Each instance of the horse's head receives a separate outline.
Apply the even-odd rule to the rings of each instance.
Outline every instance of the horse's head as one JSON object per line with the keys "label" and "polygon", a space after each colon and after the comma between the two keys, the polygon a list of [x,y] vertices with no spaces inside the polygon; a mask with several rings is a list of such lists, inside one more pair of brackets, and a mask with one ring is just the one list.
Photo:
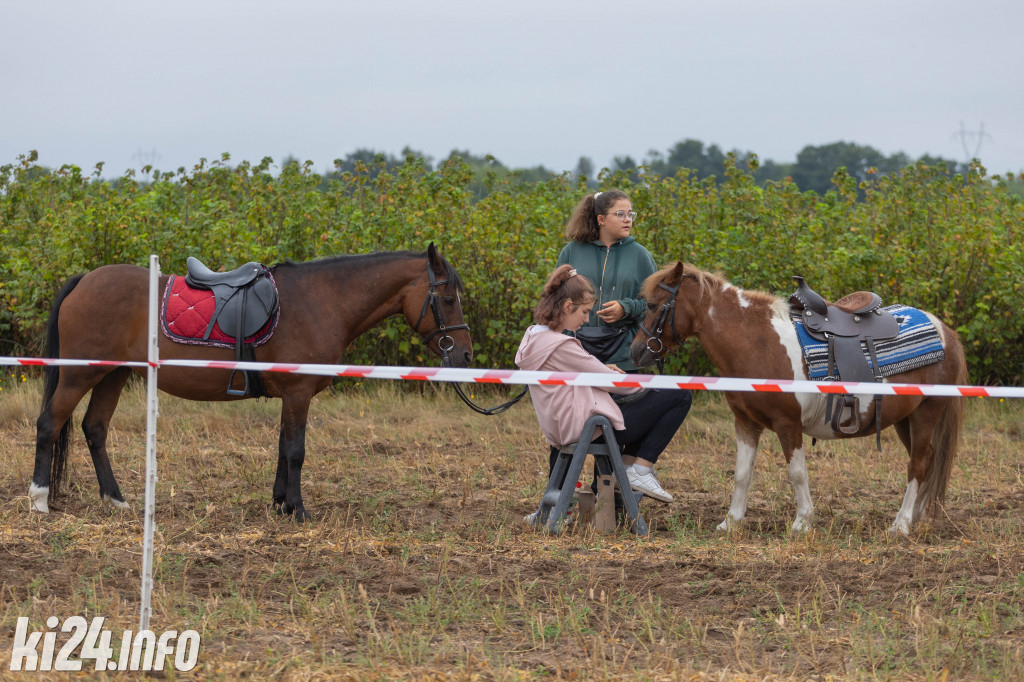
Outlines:
{"label": "horse's head", "polygon": [[468,367],[472,359],[472,344],[468,325],[464,322],[460,294],[463,289],[463,283],[457,272],[438,252],[432,242],[427,249],[424,276],[417,278],[420,284],[406,302],[405,313],[413,329],[422,336],[427,347],[441,358],[445,366]]}
{"label": "horse's head", "polygon": [[703,290],[703,273],[692,266],[680,261],[648,277],[641,289],[641,297],[647,301],[648,310],[638,332],[631,345],[631,359],[637,367],[649,366],[662,357],[688,337],[696,334],[695,323],[696,317],[694,303],[701,298]]}

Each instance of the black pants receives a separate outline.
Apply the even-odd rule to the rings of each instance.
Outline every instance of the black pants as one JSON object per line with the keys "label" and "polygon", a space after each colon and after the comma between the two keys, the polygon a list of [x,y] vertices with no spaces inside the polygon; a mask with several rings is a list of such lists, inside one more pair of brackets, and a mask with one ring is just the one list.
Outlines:
{"label": "black pants", "polygon": [[[655,462],[670,442],[688,413],[692,400],[692,394],[690,390],[652,389],[635,401],[619,405],[624,421],[625,429],[615,431],[616,440],[623,454]],[[549,476],[559,455],[559,449],[552,446],[550,450],[549,463]]]}

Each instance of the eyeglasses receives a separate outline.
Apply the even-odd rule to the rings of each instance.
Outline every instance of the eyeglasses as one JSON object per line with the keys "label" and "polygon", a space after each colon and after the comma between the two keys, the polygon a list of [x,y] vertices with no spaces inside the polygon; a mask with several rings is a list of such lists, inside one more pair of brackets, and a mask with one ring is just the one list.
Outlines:
{"label": "eyeglasses", "polygon": [[627,218],[631,221],[635,221],[638,214],[634,211],[630,211],[620,210],[613,213],[610,213],[606,215],[613,215],[619,220],[624,222]]}

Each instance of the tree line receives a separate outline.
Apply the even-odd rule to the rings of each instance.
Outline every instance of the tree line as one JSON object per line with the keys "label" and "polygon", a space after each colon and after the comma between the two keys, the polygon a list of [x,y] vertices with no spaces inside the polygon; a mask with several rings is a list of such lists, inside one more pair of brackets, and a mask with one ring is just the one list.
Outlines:
{"label": "tree line", "polygon": [[[714,178],[717,184],[724,181],[726,159],[731,156],[742,166],[755,165],[751,175],[758,184],[790,180],[802,190],[823,194],[831,189],[833,173],[841,167],[860,182],[874,175],[888,175],[915,163],[944,168],[951,174],[967,172],[967,166],[960,162],[927,154],[915,159],[902,152],[887,155],[870,146],[841,141],[818,146],[808,144],[798,153],[794,162],[784,163],[769,159],[759,160],[754,152],[735,149],[727,152],[717,145],[690,138],[676,143],[665,151],[651,150],[639,161],[630,155],[614,156],[608,168],[612,173],[624,172],[636,183],[645,175],[673,176],[680,172],[691,174],[698,179]],[[482,196],[486,189],[483,182],[486,176],[509,177],[521,182],[536,182],[550,179],[560,174],[541,165],[523,168],[510,168],[490,154],[477,155],[467,150],[454,149],[442,162],[458,157],[472,169],[476,184],[471,188],[475,195]],[[434,159],[407,146],[398,156],[365,148],[360,148],[335,161],[333,169],[324,174],[325,184],[342,173],[351,171],[359,164],[391,170],[405,162],[408,157],[421,158],[428,169],[434,168]],[[583,180],[590,186],[596,187],[599,169],[590,157],[581,156],[571,173],[574,178]]]}

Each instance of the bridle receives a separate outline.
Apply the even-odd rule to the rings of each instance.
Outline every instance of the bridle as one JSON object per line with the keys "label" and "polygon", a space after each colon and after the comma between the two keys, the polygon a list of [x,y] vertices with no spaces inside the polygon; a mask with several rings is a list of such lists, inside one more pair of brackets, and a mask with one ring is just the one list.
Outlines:
{"label": "bridle", "polygon": [[[448,333],[455,330],[464,329],[468,332],[470,328],[466,323],[448,326],[445,324],[437,289],[438,285],[448,285],[448,279],[437,280],[428,258],[427,265],[427,270],[429,281],[429,288],[420,314],[413,328],[418,333],[419,326],[426,315],[428,308],[432,311],[436,327],[432,332],[426,335],[421,334],[425,346],[437,335],[442,334],[438,340],[438,347],[442,354],[442,367],[453,367],[451,354],[456,344],[455,339]],[[528,391],[528,386],[524,386],[522,391],[508,402],[491,408],[484,408],[477,405],[466,395],[459,384],[453,382],[452,386],[463,402],[477,413],[490,416],[502,413],[517,403]]]}
{"label": "bridle", "polygon": [[455,330],[464,329],[468,332],[470,328],[466,323],[449,326],[445,324],[437,289],[438,285],[448,285],[448,279],[437,280],[428,258],[427,265],[427,270],[429,281],[429,288],[420,314],[413,328],[418,333],[419,326],[427,313],[428,307],[432,311],[436,327],[432,332],[426,335],[421,334],[425,346],[436,336],[442,334],[438,341],[438,347],[442,354],[442,366],[448,367],[452,366],[450,355],[456,344],[455,339],[448,333]]}
{"label": "bridle", "polygon": [[671,330],[676,346],[680,343],[674,327],[676,297],[680,287],[686,275],[685,274],[673,288],[662,282],[658,282],[658,287],[668,292],[669,296],[659,309],[658,314],[653,325],[654,331],[648,328],[641,322],[638,327],[648,336],[647,343],[647,350],[654,354],[660,361],[660,355],[664,349],[664,345],[661,339],[661,335],[667,323]]}

